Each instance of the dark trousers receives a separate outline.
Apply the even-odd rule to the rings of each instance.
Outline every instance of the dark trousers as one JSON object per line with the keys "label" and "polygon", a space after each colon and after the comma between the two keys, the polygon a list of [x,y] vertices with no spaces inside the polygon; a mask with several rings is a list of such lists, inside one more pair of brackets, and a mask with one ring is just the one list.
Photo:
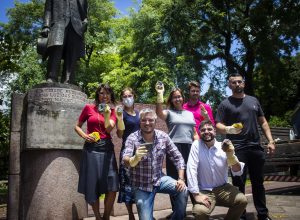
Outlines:
{"label": "dark trousers", "polygon": [[[178,173],[177,169],[171,160],[167,157],[166,158],[166,167],[167,175],[175,179],[176,180],[178,180]],[[191,147],[191,144],[177,143],[175,143],[175,144],[182,155],[184,159],[185,163],[186,165],[187,163]],[[192,204],[196,203],[195,202],[193,195],[189,193]],[[172,197],[170,197],[170,199],[172,206],[172,210],[174,206],[174,202]],[[186,171],[185,173],[185,180],[187,180]]]}
{"label": "dark trousers", "polygon": [[247,171],[249,172],[250,182],[251,180],[252,191],[254,204],[258,214],[258,219],[265,219],[268,215],[268,210],[266,206],[266,202],[265,189],[263,184],[264,180],[264,172],[265,154],[263,150],[260,146],[253,146],[240,150],[236,150],[236,155],[240,161],[245,163],[244,172],[242,176],[236,176],[232,177],[233,185],[237,186],[241,192],[245,193],[245,186],[247,175]]}
{"label": "dark trousers", "polygon": [[64,44],[50,47],[47,52],[49,56],[47,67],[47,79],[51,79],[57,82],[58,80],[59,71],[60,67],[61,59],[64,59],[63,69],[61,79],[61,83],[69,83],[74,82],[74,74],[76,63],[80,56],[80,52],[82,49],[82,41],[81,37],[77,34],[71,24],[71,23],[65,28],[64,39]]}

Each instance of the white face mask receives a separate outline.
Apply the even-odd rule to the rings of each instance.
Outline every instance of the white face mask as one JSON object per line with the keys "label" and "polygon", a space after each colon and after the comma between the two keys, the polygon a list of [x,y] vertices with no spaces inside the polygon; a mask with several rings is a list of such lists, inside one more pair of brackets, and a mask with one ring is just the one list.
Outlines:
{"label": "white face mask", "polygon": [[126,97],[128,98],[123,98],[123,104],[127,107],[132,107],[134,103],[134,98],[132,97]]}

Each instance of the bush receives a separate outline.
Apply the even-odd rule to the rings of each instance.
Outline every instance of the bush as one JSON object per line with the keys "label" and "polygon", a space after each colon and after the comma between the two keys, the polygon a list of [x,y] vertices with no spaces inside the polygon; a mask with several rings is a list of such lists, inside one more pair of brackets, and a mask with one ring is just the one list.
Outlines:
{"label": "bush", "polygon": [[269,126],[272,127],[292,127],[291,124],[291,116],[293,111],[289,111],[287,112],[282,116],[270,116],[269,122]]}

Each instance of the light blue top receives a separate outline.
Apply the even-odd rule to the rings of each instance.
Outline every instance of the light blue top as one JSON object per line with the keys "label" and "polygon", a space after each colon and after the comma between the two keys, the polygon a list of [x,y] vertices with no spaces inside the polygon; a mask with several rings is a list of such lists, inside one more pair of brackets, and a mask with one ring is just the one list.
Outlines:
{"label": "light blue top", "polygon": [[[211,191],[213,188],[221,186],[228,182],[228,169],[227,158],[226,153],[222,150],[221,146],[221,142],[217,142],[215,139],[215,145],[209,148],[202,140],[195,140],[192,145],[187,165],[187,171],[188,190],[192,193],[198,193],[202,190],[207,190]],[[237,172],[232,172],[234,176],[239,176],[243,174],[244,163],[240,162],[241,166],[241,170]]]}

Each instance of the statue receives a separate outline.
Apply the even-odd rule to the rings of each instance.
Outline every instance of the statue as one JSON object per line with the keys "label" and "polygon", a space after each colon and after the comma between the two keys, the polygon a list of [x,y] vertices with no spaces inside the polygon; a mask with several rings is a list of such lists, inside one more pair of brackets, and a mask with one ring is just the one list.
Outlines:
{"label": "statue", "polygon": [[[61,83],[74,83],[74,73],[77,60],[78,60],[85,55],[84,40],[84,34],[87,28],[87,0],[46,0],[45,4],[44,21],[44,25],[41,33],[42,37],[47,38],[47,42],[46,51],[42,54],[44,59],[48,57],[47,70],[47,82],[58,82],[58,78],[60,67],[60,63],[62,59],[64,60],[63,69],[61,76]],[[38,44],[38,52],[39,50],[39,42]]]}

